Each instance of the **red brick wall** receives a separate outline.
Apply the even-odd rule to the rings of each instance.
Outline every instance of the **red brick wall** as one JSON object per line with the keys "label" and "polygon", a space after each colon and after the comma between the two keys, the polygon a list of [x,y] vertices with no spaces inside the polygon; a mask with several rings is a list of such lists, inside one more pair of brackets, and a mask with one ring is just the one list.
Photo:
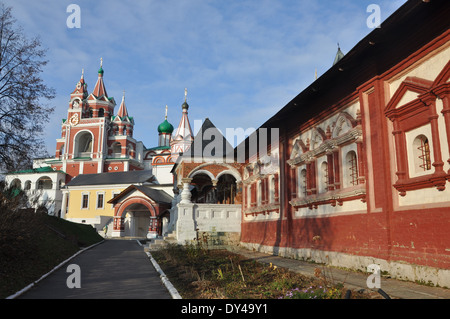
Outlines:
{"label": "red brick wall", "polygon": [[[241,242],[280,247],[307,248],[339,252],[354,255],[370,256],[386,260],[403,261],[414,264],[449,269],[450,265],[450,237],[448,233],[450,226],[450,208],[438,209],[396,212],[389,220],[386,213],[372,213],[331,217],[327,218],[306,218],[290,220],[263,222],[248,222],[242,224]],[[314,236],[320,236],[319,240],[314,240]]]}

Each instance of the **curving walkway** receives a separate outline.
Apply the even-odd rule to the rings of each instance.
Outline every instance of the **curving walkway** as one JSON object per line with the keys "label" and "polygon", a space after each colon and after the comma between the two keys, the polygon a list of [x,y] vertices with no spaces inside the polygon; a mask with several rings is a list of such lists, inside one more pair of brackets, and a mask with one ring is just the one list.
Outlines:
{"label": "curving walkway", "polygon": [[[78,255],[30,289],[16,299],[173,299],[161,280],[160,275],[155,269],[142,247],[134,240],[106,240],[106,241]],[[74,263],[80,267],[80,288],[69,288],[66,283],[69,276],[74,275],[73,271],[67,272],[68,266]]]}

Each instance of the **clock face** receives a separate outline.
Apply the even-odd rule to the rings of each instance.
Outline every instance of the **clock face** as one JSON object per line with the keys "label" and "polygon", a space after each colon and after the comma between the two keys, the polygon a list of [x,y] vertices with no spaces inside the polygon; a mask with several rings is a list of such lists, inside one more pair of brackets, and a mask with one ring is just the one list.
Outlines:
{"label": "clock face", "polygon": [[74,114],[70,119],[69,122],[71,125],[76,126],[79,122],[78,114]]}

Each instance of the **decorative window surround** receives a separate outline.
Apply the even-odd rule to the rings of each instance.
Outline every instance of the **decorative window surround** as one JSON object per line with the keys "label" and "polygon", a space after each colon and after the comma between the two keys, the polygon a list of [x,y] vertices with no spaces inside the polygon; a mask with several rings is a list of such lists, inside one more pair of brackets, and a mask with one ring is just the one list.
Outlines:
{"label": "decorative window surround", "polygon": [[344,134],[335,138],[328,139],[324,141],[320,146],[315,149],[307,151],[299,155],[294,158],[288,160],[287,163],[293,167],[299,165],[305,164],[314,160],[318,157],[335,149],[341,145],[351,142],[357,142],[362,140],[362,129],[360,125],[359,125],[349,130],[349,131]]}
{"label": "decorative window surround", "polygon": [[364,204],[366,201],[366,189],[365,185],[358,185],[350,189],[330,191],[326,193],[309,196],[302,198],[293,199],[289,202],[293,207],[298,208],[307,207],[311,209],[317,208],[318,205],[330,204],[334,207],[337,205],[342,206],[343,202],[346,201],[356,200],[360,199]]}
{"label": "decorative window surround", "polygon": [[245,215],[246,216],[250,216],[248,215],[255,216],[261,214],[265,215],[268,214],[272,212],[279,213],[280,205],[279,203],[271,203],[269,204],[263,205],[261,206],[248,208],[244,211]]}
{"label": "decorative window surround", "polygon": [[[450,172],[445,172],[443,168],[444,164],[442,156],[438,123],[439,115],[436,110],[436,100],[440,98],[443,102],[443,109],[441,112],[444,117],[448,142],[450,147],[450,105],[449,101],[450,91],[450,83],[447,81],[450,75],[450,61],[440,73],[434,82],[416,77],[407,77],[401,84],[386,107],[385,112],[386,116],[393,122],[393,132],[395,144],[397,164],[397,170],[396,174],[398,178],[396,182],[393,186],[398,191],[400,196],[405,196],[407,191],[424,188],[435,187],[440,191],[445,190],[447,180],[450,180]],[[405,134],[412,129],[418,127],[423,126],[428,124],[431,125],[431,136],[428,137],[433,148],[433,155],[434,161],[431,165],[435,168],[429,174],[416,177],[411,177],[408,171],[408,158]],[[399,105],[402,98],[409,90],[417,94],[417,98],[403,105]],[[450,163],[450,158],[446,160]]]}

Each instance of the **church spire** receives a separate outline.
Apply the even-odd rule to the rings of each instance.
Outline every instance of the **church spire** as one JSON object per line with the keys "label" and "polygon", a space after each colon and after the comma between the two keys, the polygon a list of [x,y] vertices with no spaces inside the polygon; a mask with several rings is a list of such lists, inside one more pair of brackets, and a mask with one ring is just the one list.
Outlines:
{"label": "church spire", "polygon": [[103,61],[102,57],[100,60],[100,68],[98,71],[98,78],[93,91],[92,94],[98,99],[102,97],[108,98],[108,97],[104,83],[103,78],[103,76],[104,72],[102,67]]}
{"label": "church spire", "polygon": [[117,115],[121,118],[127,117],[129,116],[128,113],[125,103],[125,91],[124,89],[123,94],[122,101],[119,108]]}
{"label": "church spire", "polygon": [[187,88],[185,88],[185,99],[183,105],[182,103],[182,107],[183,113],[187,113],[187,111],[189,108],[189,106],[187,102]]}
{"label": "church spire", "polygon": [[171,153],[178,153],[186,151],[190,146],[193,140],[193,135],[191,127],[189,121],[188,116],[188,112],[189,106],[187,102],[187,87],[185,90],[185,99],[182,105],[182,117],[179,124],[175,134],[174,135],[171,144]]}
{"label": "church spire", "polygon": [[337,64],[344,56],[344,54],[341,50],[338,42],[338,49],[333,65]]}
{"label": "church spire", "polygon": [[82,69],[82,72],[80,80],[77,82],[75,90],[71,93],[71,98],[75,97],[79,97],[81,99],[85,99],[83,98],[87,97],[87,85],[84,80],[84,69]]}

